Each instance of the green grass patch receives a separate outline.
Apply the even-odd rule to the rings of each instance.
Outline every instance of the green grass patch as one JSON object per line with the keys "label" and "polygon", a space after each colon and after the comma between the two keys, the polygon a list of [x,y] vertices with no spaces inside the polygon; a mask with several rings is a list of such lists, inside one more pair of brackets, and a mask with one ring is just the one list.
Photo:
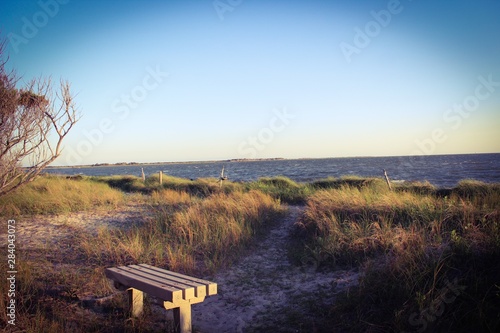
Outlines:
{"label": "green grass patch", "polygon": [[344,176],[340,178],[336,178],[330,177],[324,179],[320,179],[312,182],[311,186],[316,189],[338,189],[344,187],[351,187],[360,189],[369,187],[372,188],[380,188],[387,187],[384,180],[380,178],[369,178],[352,175],[350,176]]}
{"label": "green grass patch", "polygon": [[49,214],[56,214],[74,212],[94,209],[100,207],[116,207],[124,201],[123,193],[111,188],[107,185],[93,180],[87,177],[71,179],[61,176],[46,175],[39,177],[34,181],[20,188],[14,192],[0,197],[0,215],[12,217],[22,215]]}
{"label": "green grass patch", "polygon": [[183,191],[199,197],[206,197],[214,193],[223,192],[228,193],[243,189],[243,185],[239,183],[224,181],[221,187],[219,180],[212,178],[202,178],[194,180],[176,177],[168,175],[163,175],[161,185],[158,173],[147,177],[144,182],[141,177],[133,176],[116,176],[94,177],[95,180],[106,183],[112,187],[130,193],[136,192],[144,194],[151,194],[156,191],[167,189],[178,191]]}
{"label": "green grass patch", "polygon": [[300,184],[286,177],[280,176],[282,177],[265,178],[261,178],[256,181],[248,183],[247,186],[249,189],[261,191],[262,192],[268,194],[284,203],[293,204],[303,204],[311,192],[311,187],[307,184]]}

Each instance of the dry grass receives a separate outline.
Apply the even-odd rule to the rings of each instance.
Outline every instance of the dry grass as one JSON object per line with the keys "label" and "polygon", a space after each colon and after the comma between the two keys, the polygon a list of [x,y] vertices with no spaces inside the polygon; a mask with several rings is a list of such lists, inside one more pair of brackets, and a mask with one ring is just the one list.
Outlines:
{"label": "dry grass", "polygon": [[[113,293],[103,273],[105,267],[124,264],[147,263],[199,276],[205,276],[227,266],[256,240],[256,236],[279,218],[283,212],[280,202],[308,202],[295,234],[295,258],[302,263],[313,263],[320,269],[329,269],[343,265],[361,267],[365,273],[359,287],[334,297],[337,303],[316,307],[317,318],[309,320],[318,332],[343,331],[385,332],[390,331],[469,331],[473,329],[489,332],[498,331],[500,286],[500,186],[467,181],[448,191],[437,190],[429,184],[404,184],[391,193],[383,180],[354,177],[321,180],[310,184],[299,184],[282,177],[265,179],[245,184],[225,182],[221,189],[215,179],[189,180],[165,176],[163,187],[154,176],[144,183],[137,177],[109,177],[73,180],[51,176],[41,178],[10,196],[0,198],[1,214],[10,218],[25,214],[56,214],[107,207],[117,207],[127,200],[139,200],[148,206],[150,214],[145,221],[123,229],[100,228],[95,234],[75,233],[56,249],[42,248],[29,257],[20,253],[17,278],[18,326],[10,331],[41,332],[144,332],[168,330],[168,324],[158,322],[147,305],[144,318],[128,321],[123,298],[117,297],[100,305],[84,303],[85,296],[101,297]],[[6,308],[7,284],[0,284],[0,308]],[[7,272],[6,261],[1,261],[0,269]],[[6,323],[5,311],[0,317],[0,325]],[[458,291],[452,301],[450,286]],[[125,196],[122,191],[140,193]]]}
{"label": "dry grass", "polygon": [[297,225],[296,244],[302,243],[302,250],[294,256],[302,262],[312,262],[320,268],[332,268],[342,265],[364,267],[365,274],[359,287],[342,296],[340,302],[324,311],[323,327],[335,327],[342,331],[361,331],[380,332],[410,330],[426,330],[468,332],[474,328],[493,333],[500,328],[499,305],[500,289],[498,283],[500,279],[500,186],[468,181],[461,183],[444,197],[426,187],[404,188],[391,192],[384,188],[368,186],[364,187],[342,186],[336,189],[318,191],[308,199],[306,211]]}
{"label": "dry grass", "polygon": [[[119,296],[100,305],[92,301],[85,301],[86,297],[97,298],[115,293],[104,275],[105,267],[125,264],[148,263],[201,277],[228,265],[240,255],[256,236],[280,218],[284,210],[278,201],[258,191],[241,191],[242,186],[238,184],[221,189],[218,185],[206,180],[194,182],[167,179],[166,186],[157,188],[152,184],[144,184],[131,177],[111,177],[105,181],[85,178],[76,180],[50,176],[43,177],[5,200],[21,215],[63,213],[102,207],[114,207],[126,200],[139,200],[149,207],[150,216],[143,222],[120,229],[99,228],[95,234],[76,230],[68,238],[58,243],[55,248],[44,247],[29,253],[18,251],[18,273],[16,277],[17,327],[9,327],[9,331],[44,332],[136,332],[168,331],[172,329],[167,322],[159,322],[148,305],[145,315],[139,320],[129,320],[126,311],[126,300]],[[150,193],[146,196],[137,194],[124,196],[123,192],[109,187],[109,183],[118,187],[127,187],[134,192]],[[0,284],[0,306],[5,308],[8,300],[6,284]],[[7,319],[5,312],[0,317],[0,325],[7,327]],[[7,271],[6,262],[2,261],[0,269]],[[135,190],[143,186],[147,191]]]}
{"label": "dry grass", "polygon": [[113,189],[103,183],[92,181],[87,178],[67,179],[61,176],[43,176],[12,193],[5,196],[0,197],[0,215],[11,218],[21,215],[52,214],[57,214],[82,211],[86,210],[95,209],[99,207],[116,207],[123,203],[124,199],[122,192]]}
{"label": "dry grass", "polygon": [[136,192],[146,194],[151,194],[166,189],[183,192],[200,197],[206,197],[212,194],[222,191],[226,193],[243,190],[243,185],[239,183],[229,182],[226,181],[221,189],[219,181],[214,178],[202,178],[195,180],[186,179],[167,175],[163,175],[162,183],[160,186],[159,175],[155,174],[148,177],[143,182],[142,178],[134,176],[118,176],[92,177],[97,181],[106,183],[112,187],[127,192]]}
{"label": "dry grass", "polygon": [[187,273],[200,272],[209,273],[222,266],[228,265],[237,253],[248,244],[256,233],[275,221],[283,211],[279,203],[267,195],[254,191],[247,192],[217,193],[203,199],[181,192],[170,190],[163,190],[152,194],[151,201],[154,216],[145,223],[128,230],[100,230],[96,238],[85,238],[82,242],[82,247],[88,257],[102,264],[127,264],[140,262],[152,264]]}
{"label": "dry grass", "polygon": [[261,178],[256,181],[247,184],[247,188],[260,191],[264,193],[268,194],[284,203],[293,204],[304,204],[312,189],[308,184],[300,184],[286,177],[274,177],[272,178]]}
{"label": "dry grass", "polygon": [[330,264],[358,264],[368,257],[406,246],[408,240],[404,231],[421,225],[430,223],[440,216],[442,207],[438,205],[437,209],[429,209],[436,204],[436,199],[429,196],[423,196],[412,193],[400,193],[392,192],[385,188],[369,187],[361,189],[348,186],[343,186],[338,189],[319,191],[312,195],[307,204],[307,208],[298,226],[301,231],[316,240],[307,245],[311,250],[314,257],[321,261],[330,261]]}

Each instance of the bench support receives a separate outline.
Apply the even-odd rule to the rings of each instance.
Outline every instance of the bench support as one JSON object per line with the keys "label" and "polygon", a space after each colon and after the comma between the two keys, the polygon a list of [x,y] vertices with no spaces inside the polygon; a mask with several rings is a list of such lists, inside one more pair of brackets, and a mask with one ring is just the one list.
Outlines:
{"label": "bench support", "polygon": [[127,290],[129,305],[129,312],[132,317],[138,317],[142,314],[144,306],[144,301],[143,292],[137,289],[133,288],[132,288],[127,289]]}
{"label": "bench support", "polygon": [[192,333],[191,310],[191,305],[203,302],[206,297],[199,297],[197,298],[193,298],[188,301],[182,300],[175,302],[176,303],[165,301],[164,304],[164,308],[168,310],[173,309],[174,315],[174,322],[175,328],[177,333]]}

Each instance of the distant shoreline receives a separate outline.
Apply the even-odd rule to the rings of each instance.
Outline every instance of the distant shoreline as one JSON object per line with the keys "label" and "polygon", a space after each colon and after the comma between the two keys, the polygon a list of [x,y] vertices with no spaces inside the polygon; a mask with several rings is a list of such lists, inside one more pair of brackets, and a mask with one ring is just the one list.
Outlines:
{"label": "distant shoreline", "polygon": [[[146,163],[130,162],[108,163],[99,163],[88,165],[62,166],[48,166],[47,169],[57,169],[80,168],[105,167],[135,166],[152,166],[161,165],[184,164],[191,164],[208,163],[206,164],[215,163],[220,163],[243,162],[252,162],[273,161],[277,161],[288,160],[284,158],[263,158],[261,159],[238,159],[220,160],[198,161],[172,162],[156,162]],[[308,159],[307,157],[303,159]]]}
{"label": "distant shoreline", "polygon": [[335,159],[364,158],[387,158],[391,157],[412,158],[427,156],[456,156],[499,154],[500,152],[484,152],[482,153],[468,153],[425,155],[417,155],[373,156],[351,156],[329,157],[313,157],[291,158],[283,158],[279,157],[273,158],[259,158],[251,159],[247,158],[235,159],[213,160],[199,161],[188,161],[166,162],[129,162],[107,163],[99,163],[84,165],[62,166],[53,165],[47,167],[47,169],[62,169],[81,168],[104,167],[136,166],[146,166],[190,164],[201,164],[241,162],[263,162],[268,161],[299,160],[312,160]]}

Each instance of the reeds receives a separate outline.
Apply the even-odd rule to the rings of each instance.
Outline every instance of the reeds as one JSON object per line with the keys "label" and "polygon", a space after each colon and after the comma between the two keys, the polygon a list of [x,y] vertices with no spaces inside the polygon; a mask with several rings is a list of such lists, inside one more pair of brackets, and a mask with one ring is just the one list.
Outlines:
{"label": "reeds", "polygon": [[[344,293],[329,295],[327,290],[321,290],[322,304],[302,313],[317,316],[309,320],[317,331],[448,331],[467,332],[473,330],[491,332],[499,330],[500,261],[500,186],[468,180],[449,190],[436,189],[429,183],[399,184],[390,192],[383,179],[354,177],[330,178],[306,184],[294,182],[285,177],[265,178],[249,183],[224,182],[221,188],[216,179],[191,180],[164,176],[162,186],[156,176],[148,177],[144,183],[139,177],[127,176],[69,179],[62,177],[46,176],[0,200],[1,213],[11,218],[22,214],[57,214],[106,207],[116,207],[128,200],[139,200],[148,207],[146,216],[139,222],[117,229],[102,227],[95,232],[74,234],[68,249],[39,249],[38,258],[47,258],[41,261],[19,256],[18,276],[19,326],[27,332],[45,332],[88,331],[101,332],[146,331],[151,328],[148,315],[137,321],[126,321],[125,301],[119,298],[99,308],[101,312],[85,310],[81,295],[106,296],[112,292],[102,272],[108,266],[145,263],[199,276],[206,276],[228,266],[257,240],[256,236],[280,218],[285,210],[280,203],[306,203],[305,212],[298,223],[290,249],[299,264],[313,264],[319,269],[334,269],[338,267],[358,267],[363,273],[359,286]],[[301,323],[300,312],[295,309],[293,319]],[[1,284],[0,293],[6,295],[6,284]],[[122,191],[140,194],[125,196]],[[6,308],[4,296],[0,306]],[[2,324],[6,319],[5,314],[0,317]],[[7,271],[4,261],[0,269]]]}
{"label": "reeds", "polygon": [[61,176],[51,176],[47,175],[38,178],[33,182],[7,195],[0,197],[0,215],[11,218],[21,215],[50,214],[59,214],[63,213],[83,211],[100,207],[116,207],[122,203],[124,199],[122,192],[112,189],[105,184],[91,180],[87,177],[83,177],[75,179],[67,179]]}
{"label": "reeds", "polygon": [[82,242],[82,246],[88,257],[102,264],[115,264],[148,263],[187,273],[200,272],[213,273],[215,269],[229,264],[235,257],[252,239],[254,235],[271,224],[284,212],[278,202],[267,195],[256,191],[225,193],[217,193],[205,198],[190,195],[185,192],[178,192],[171,190],[162,190],[154,193],[151,198],[151,207],[153,216],[144,223],[127,230],[100,230],[96,238],[85,238]]}
{"label": "reeds", "polygon": [[427,330],[467,332],[474,328],[486,331],[494,331],[500,327],[499,309],[500,251],[500,189],[498,185],[467,181],[462,182],[445,196],[439,195],[437,191],[426,184],[400,187],[393,192],[369,185],[364,187],[343,185],[338,188],[318,191],[309,198],[305,212],[296,226],[296,242],[302,245],[302,252],[295,253],[295,258],[304,263],[314,263],[318,268],[353,267],[363,267],[364,274],[358,287],[341,296],[336,305],[328,309],[323,325],[336,325],[340,330],[353,331],[378,331]]}
{"label": "reeds", "polygon": [[[221,191],[218,179],[212,178],[202,178],[194,180],[176,177],[168,175],[163,175],[161,185],[158,173],[149,176],[143,181],[141,177],[133,176],[118,176],[92,177],[97,181],[106,183],[112,187],[127,192],[136,192],[144,194],[151,194],[156,191],[160,191],[163,189],[168,189],[176,191],[187,192],[188,194],[200,197],[205,197]],[[222,191],[228,193],[238,190],[243,190],[242,184],[231,182],[225,182]]]}
{"label": "reeds", "polygon": [[303,204],[308,196],[311,192],[311,187],[307,184],[300,184],[286,177],[275,177],[271,178],[261,178],[254,182],[247,183],[248,188],[260,191],[264,193],[268,194],[284,203],[293,204]]}

